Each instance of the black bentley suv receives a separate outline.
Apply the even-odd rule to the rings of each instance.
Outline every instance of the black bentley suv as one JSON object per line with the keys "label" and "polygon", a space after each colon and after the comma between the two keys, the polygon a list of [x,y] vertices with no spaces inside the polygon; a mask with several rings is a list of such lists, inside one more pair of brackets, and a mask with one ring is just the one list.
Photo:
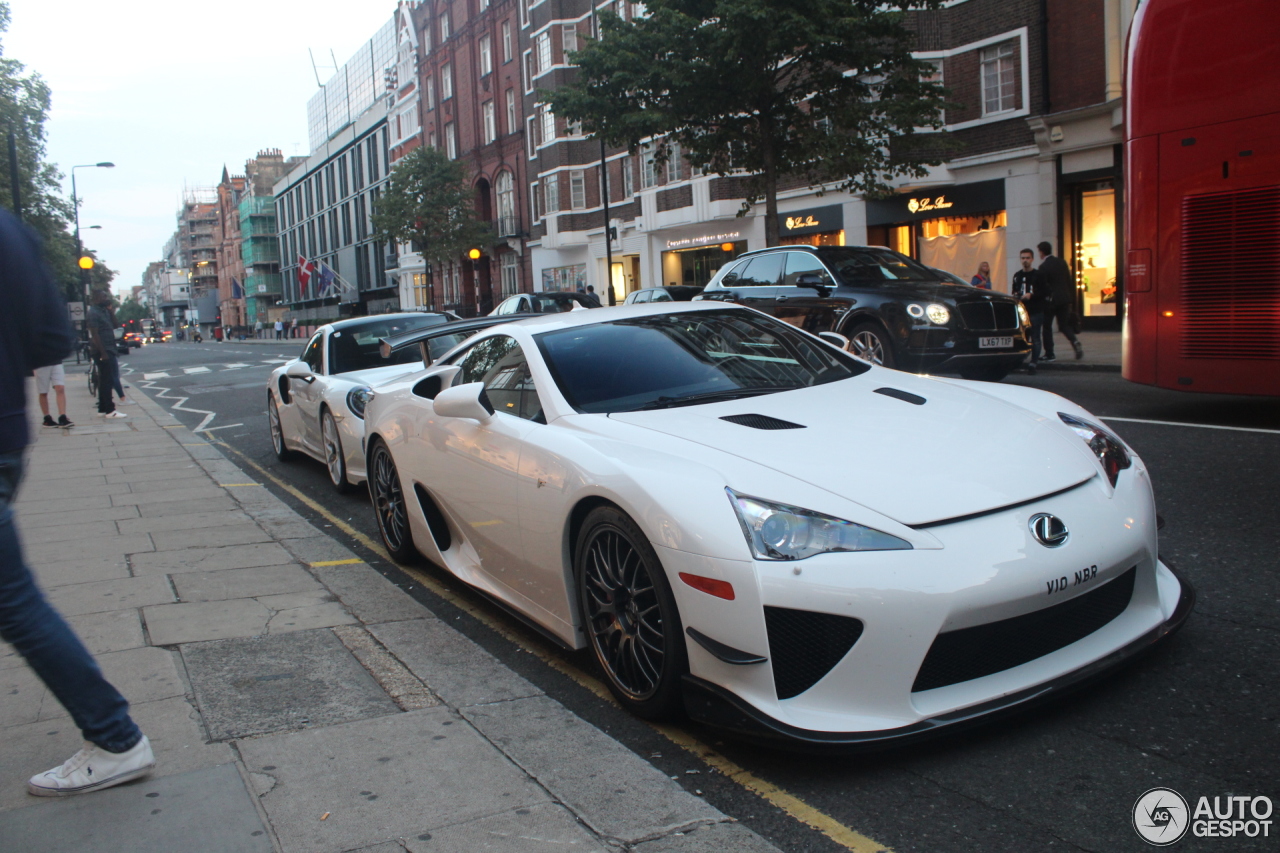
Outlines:
{"label": "black bentley suv", "polygon": [[953,283],[910,258],[886,248],[859,246],[781,246],[745,253],[717,273],[699,298],[733,302],[755,308],[813,333],[832,330],[848,338],[850,351],[876,364],[918,372],[959,373],[963,378],[997,381],[1024,362],[1031,350],[1029,317],[1019,301],[1010,295]]}

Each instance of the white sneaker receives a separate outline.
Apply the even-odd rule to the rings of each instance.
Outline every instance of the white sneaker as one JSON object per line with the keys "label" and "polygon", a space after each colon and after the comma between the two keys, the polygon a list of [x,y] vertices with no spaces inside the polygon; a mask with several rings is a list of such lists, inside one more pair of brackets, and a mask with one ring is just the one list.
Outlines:
{"label": "white sneaker", "polygon": [[101,414],[101,417],[110,419],[127,418],[128,415],[118,410],[115,410],[109,413]]}
{"label": "white sneaker", "polygon": [[148,774],[157,764],[148,739],[145,735],[134,747],[123,753],[110,753],[86,741],[85,746],[63,764],[31,778],[28,783],[29,792],[36,796],[66,796],[94,791],[123,783]]}

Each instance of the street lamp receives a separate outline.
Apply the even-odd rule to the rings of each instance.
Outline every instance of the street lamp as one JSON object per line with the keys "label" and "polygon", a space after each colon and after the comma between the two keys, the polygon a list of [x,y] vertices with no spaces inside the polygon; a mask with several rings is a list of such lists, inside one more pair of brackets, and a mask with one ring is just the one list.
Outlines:
{"label": "street lamp", "polygon": [[[80,228],[78,216],[79,202],[76,186],[75,170],[79,168],[114,168],[114,163],[104,162],[71,166],[72,193],[73,210],[75,217],[75,229],[74,234],[76,245],[77,259],[83,257],[83,249],[80,234]],[[88,268],[81,267],[81,284],[82,296],[87,297],[87,288],[89,281],[89,275]],[[96,229],[102,226],[91,226]]]}

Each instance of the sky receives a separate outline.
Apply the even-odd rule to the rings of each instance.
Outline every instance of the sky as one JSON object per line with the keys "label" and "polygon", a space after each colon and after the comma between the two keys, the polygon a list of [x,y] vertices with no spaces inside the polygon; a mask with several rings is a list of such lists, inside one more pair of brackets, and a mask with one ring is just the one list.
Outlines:
{"label": "sky", "polygon": [[47,158],[65,174],[65,196],[70,197],[70,166],[110,161],[115,169],[76,169],[83,243],[119,274],[111,286],[122,294],[140,283],[147,264],[162,257],[163,246],[176,227],[176,216],[185,188],[211,188],[219,182],[224,164],[232,174],[244,173],[244,163],[262,149],[280,148],[286,156],[308,156],[306,103],[318,88],[308,49],[313,52],[322,82],[334,73],[330,50],[341,65],[394,14],[395,0],[217,0],[213,2],[130,0],[108,3],[79,0],[8,0],[12,18],[9,31],[0,37],[4,55],[42,76],[52,89],[52,109],[47,126]]}

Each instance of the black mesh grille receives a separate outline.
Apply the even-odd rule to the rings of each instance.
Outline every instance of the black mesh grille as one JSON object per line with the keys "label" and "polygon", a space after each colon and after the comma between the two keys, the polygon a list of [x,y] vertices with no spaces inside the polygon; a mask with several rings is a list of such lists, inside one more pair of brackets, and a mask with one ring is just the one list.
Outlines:
{"label": "black mesh grille", "polygon": [[775,418],[758,414],[744,414],[740,415],[724,416],[720,419],[751,428],[766,430],[799,429],[805,428],[804,425],[798,424]]}
{"label": "black mesh grille", "polygon": [[978,302],[968,302],[959,304],[959,311],[965,328],[975,331],[1014,330],[1018,328],[1016,304],[1009,302],[984,301]]}
{"label": "black mesh grille", "polygon": [[912,691],[923,691],[966,681],[1009,669],[1036,659],[1080,640],[1112,621],[1127,608],[1133,593],[1136,571],[1134,567],[1118,577],[1087,593],[1057,605],[1006,620],[940,634],[936,638],[917,675]]}
{"label": "black mesh grille", "polygon": [[854,645],[863,631],[863,623],[856,619],[836,615],[765,606],[765,615],[773,674],[778,698],[785,699],[798,695],[811,687],[836,665]]}

